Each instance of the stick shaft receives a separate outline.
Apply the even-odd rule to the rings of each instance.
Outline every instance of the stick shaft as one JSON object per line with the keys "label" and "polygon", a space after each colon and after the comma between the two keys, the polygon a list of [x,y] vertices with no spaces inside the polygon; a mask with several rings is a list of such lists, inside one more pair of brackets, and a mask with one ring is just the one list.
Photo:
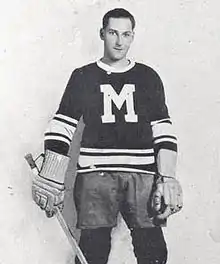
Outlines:
{"label": "stick shaft", "polygon": [[85,257],[82,252],[76,240],[73,236],[68,226],[67,225],[65,220],[62,214],[58,208],[57,211],[56,216],[63,230],[66,235],[73,250],[76,254],[76,255],[79,259],[82,264],[88,264],[87,259],[86,261]]}
{"label": "stick shaft", "polygon": [[[56,217],[66,236],[74,252],[82,264],[88,264],[88,263],[79,246],[75,238],[71,232],[61,212],[59,208],[57,208]],[[35,175],[38,174],[38,169],[34,160],[32,154],[28,153],[30,154],[25,155],[25,159],[29,165],[32,171]]]}
{"label": "stick shaft", "polygon": [[27,153],[29,154],[26,154],[24,158],[25,158],[25,159],[29,165],[32,171],[35,175],[37,175],[39,171],[37,166],[35,162],[31,153]]}

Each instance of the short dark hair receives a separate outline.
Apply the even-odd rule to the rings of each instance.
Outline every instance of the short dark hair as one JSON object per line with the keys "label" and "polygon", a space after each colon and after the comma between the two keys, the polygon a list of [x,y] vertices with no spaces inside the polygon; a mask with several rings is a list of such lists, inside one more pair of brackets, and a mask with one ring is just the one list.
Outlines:
{"label": "short dark hair", "polygon": [[136,22],[135,21],[134,16],[128,11],[122,8],[115,8],[115,9],[108,11],[103,17],[102,24],[103,28],[106,28],[108,24],[110,18],[129,18],[132,24],[132,29],[136,28],[135,27]]}

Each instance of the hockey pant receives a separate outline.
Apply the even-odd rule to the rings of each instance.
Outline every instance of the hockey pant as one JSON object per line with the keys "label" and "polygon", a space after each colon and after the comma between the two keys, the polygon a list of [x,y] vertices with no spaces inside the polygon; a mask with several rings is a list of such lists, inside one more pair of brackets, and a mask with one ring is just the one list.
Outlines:
{"label": "hockey pant", "polygon": [[77,226],[81,231],[80,246],[90,264],[106,264],[110,250],[111,244],[111,229],[117,225],[117,216],[120,211],[127,225],[131,231],[132,241],[135,255],[139,264],[165,264],[167,257],[167,249],[161,227],[167,223],[155,223],[151,213],[149,204],[154,183],[154,179],[153,174],[119,172],[91,172],[77,175],[74,190],[75,201],[77,213]]}

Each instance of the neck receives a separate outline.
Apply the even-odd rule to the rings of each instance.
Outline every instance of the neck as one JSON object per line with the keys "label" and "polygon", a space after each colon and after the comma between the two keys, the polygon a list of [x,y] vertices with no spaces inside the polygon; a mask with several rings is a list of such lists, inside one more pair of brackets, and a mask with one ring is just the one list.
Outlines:
{"label": "neck", "polygon": [[126,57],[120,60],[115,60],[115,61],[110,59],[110,58],[103,56],[105,57],[101,58],[101,61],[106,64],[112,67],[120,69],[121,68],[123,68],[129,65],[130,63],[130,62]]}

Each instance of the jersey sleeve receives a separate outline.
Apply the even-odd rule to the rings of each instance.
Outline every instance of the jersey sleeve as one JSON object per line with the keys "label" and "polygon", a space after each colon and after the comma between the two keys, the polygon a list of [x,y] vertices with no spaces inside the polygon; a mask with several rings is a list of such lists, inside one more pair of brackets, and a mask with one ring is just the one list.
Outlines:
{"label": "jersey sleeve", "polygon": [[153,102],[151,114],[151,123],[153,139],[154,147],[156,151],[156,153],[158,153],[160,149],[166,149],[174,151],[177,151],[177,140],[173,127],[171,119],[169,115],[167,106],[165,100],[165,94],[163,84],[159,76],[155,71],[154,74],[154,91],[152,101]]}
{"label": "jersey sleeve", "polygon": [[67,155],[73,136],[80,118],[82,115],[82,78],[81,73],[77,68],[72,74],[69,80],[63,95],[58,109],[54,116],[50,121],[47,128],[45,132],[45,139],[44,137],[45,148],[64,155]]}

